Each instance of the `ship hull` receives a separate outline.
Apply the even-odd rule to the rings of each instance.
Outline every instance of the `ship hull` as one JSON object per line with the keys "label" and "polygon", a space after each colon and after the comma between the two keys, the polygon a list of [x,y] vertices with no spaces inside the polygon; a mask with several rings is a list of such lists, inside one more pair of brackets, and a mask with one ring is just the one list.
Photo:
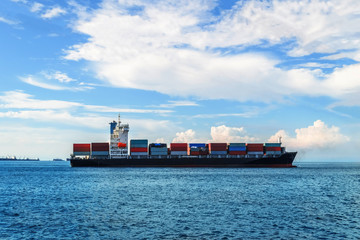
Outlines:
{"label": "ship hull", "polygon": [[296,156],[297,152],[287,152],[277,157],[268,157],[264,156],[260,157],[249,157],[219,156],[184,156],[180,157],[176,156],[148,156],[142,157],[142,156],[118,158],[117,159],[101,158],[77,159],[70,159],[70,163],[72,167],[207,167],[230,168],[259,167],[279,167],[283,168],[294,167],[293,162]]}

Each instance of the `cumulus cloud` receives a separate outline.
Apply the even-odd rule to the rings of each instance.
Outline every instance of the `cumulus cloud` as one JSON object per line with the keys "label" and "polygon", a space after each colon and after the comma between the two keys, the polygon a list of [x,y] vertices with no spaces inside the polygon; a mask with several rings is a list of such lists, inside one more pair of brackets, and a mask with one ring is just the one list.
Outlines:
{"label": "cumulus cloud", "polygon": [[223,142],[227,143],[232,142],[253,142],[258,141],[258,139],[247,135],[243,127],[238,128],[236,127],[230,127],[223,125],[219,126],[212,126],[210,130],[210,138],[203,136],[198,136],[194,130],[190,129],[186,131],[176,133],[176,137],[171,142]]}
{"label": "cumulus cloud", "polygon": [[[356,64],[335,69],[334,73],[326,75],[319,69],[300,68],[287,70],[278,68],[279,60],[268,55],[244,53],[235,53],[238,49],[254,45],[268,46],[295,41],[297,44],[288,44],[289,55],[298,56],[310,54],[314,52],[333,53],[337,51],[359,49],[359,32],[360,18],[357,13],[360,9],[355,0],[337,1],[240,1],[229,10],[223,11],[217,18],[210,13],[216,5],[216,1],[161,1],[155,2],[141,1],[121,1],[105,0],[99,8],[89,12],[84,8],[79,7],[79,18],[73,25],[75,31],[89,36],[87,42],[74,45],[65,51],[65,58],[69,60],[79,60],[83,59],[94,62],[98,77],[114,86],[150,90],[174,96],[194,96],[201,99],[231,99],[241,101],[258,101],[263,102],[282,101],[287,97],[297,95],[304,96],[329,96],[341,100],[347,98],[349,91],[359,93],[360,82],[355,75],[348,77],[347,71],[360,72],[360,65]],[[308,63],[312,67],[326,68],[331,66]],[[135,5],[138,10],[133,11]]]}
{"label": "cumulus cloud", "polygon": [[172,140],[172,142],[177,143],[181,143],[186,142],[184,143],[191,142],[195,141],[195,131],[194,131],[191,129],[188,130],[183,132],[180,132],[176,133],[176,137]]}
{"label": "cumulus cloud", "polygon": [[313,150],[327,148],[336,147],[336,145],[344,143],[350,141],[349,137],[341,134],[339,127],[334,126],[328,127],[322,120],[316,120],[313,125],[306,128],[295,129],[296,137],[291,137],[286,131],[282,130],[279,131],[268,140],[270,142],[277,142],[278,137],[282,137],[282,141],[287,147],[295,149]]}
{"label": "cumulus cloud", "polygon": [[211,142],[227,142],[225,143],[234,142],[253,142],[257,140],[256,138],[247,136],[245,131],[243,127],[239,128],[235,127],[228,127],[224,125],[223,125],[215,127],[211,127],[211,135],[212,139]]}
{"label": "cumulus cloud", "polygon": [[67,13],[66,10],[60,7],[53,7],[45,11],[45,13],[41,14],[41,18],[45,19],[49,19],[57,17],[61,15],[63,15]]}

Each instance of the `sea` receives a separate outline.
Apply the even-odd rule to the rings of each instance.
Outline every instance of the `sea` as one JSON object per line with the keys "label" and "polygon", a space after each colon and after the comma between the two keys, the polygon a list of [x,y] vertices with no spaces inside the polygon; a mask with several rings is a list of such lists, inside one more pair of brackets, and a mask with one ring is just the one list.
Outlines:
{"label": "sea", "polygon": [[36,162],[21,162],[1,161],[0,166],[0,239],[360,239],[360,163],[295,163],[296,168],[71,168],[69,162],[40,161]]}

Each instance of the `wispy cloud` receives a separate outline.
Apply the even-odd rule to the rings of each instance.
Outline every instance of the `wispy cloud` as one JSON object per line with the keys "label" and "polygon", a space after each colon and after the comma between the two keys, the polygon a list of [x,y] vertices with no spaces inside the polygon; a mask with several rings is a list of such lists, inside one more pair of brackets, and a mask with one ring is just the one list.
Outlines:
{"label": "wispy cloud", "polygon": [[168,103],[161,104],[157,106],[153,105],[152,107],[167,108],[184,107],[195,106],[199,106],[199,104],[193,101],[168,101]]}
{"label": "wispy cloud", "polygon": [[[124,113],[154,113],[158,114],[171,113],[171,110],[155,109],[133,109],[117,108],[105,106],[95,105],[88,105],[76,102],[56,100],[45,100],[35,99],[33,95],[27,94],[21,91],[9,91],[0,96],[0,109],[15,109],[38,110],[59,110],[74,111],[80,109],[85,110],[88,112],[95,112]],[[11,114],[8,116],[16,116],[16,113],[11,111],[7,114]]]}
{"label": "wispy cloud", "polygon": [[43,9],[44,5],[40,3],[36,2],[34,2],[31,7],[30,10],[32,12],[38,12]]}
{"label": "wispy cloud", "polygon": [[41,18],[46,19],[51,19],[59,16],[62,15],[66,14],[67,12],[66,10],[60,7],[53,7],[47,10],[42,14],[41,13]]}
{"label": "wispy cloud", "polygon": [[29,75],[25,77],[19,77],[20,80],[28,84],[38,87],[51,90],[59,90],[78,91],[82,91],[86,90],[93,89],[94,87],[82,82],[79,83],[78,81],[70,77],[65,73],[59,71],[55,71],[51,72],[44,71],[37,74],[34,77],[33,75]]}
{"label": "wispy cloud", "polygon": [[16,21],[10,20],[0,16],[0,22],[1,22],[11,25],[15,25],[19,23]]}

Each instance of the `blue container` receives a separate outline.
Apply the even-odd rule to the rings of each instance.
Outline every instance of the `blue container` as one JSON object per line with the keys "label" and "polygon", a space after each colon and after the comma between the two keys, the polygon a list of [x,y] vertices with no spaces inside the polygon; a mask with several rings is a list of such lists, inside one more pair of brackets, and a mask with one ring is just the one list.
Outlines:
{"label": "blue container", "polygon": [[90,155],[90,152],[74,152],[73,154],[76,156],[86,156]]}
{"label": "blue container", "polygon": [[246,147],[246,143],[230,143],[229,146],[238,147]]}
{"label": "blue container", "polygon": [[105,156],[109,155],[109,152],[107,151],[94,151],[90,154],[93,156]]}
{"label": "blue container", "polygon": [[206,146],[206,144],[204,143],[189,143],[189,147],[192,148],[192,147],[201,148],[205,148]]}
{"label": "blue container", "polygon": [[264,143],[264,146],[267,147],[281,147],[281,143]]}
{"label": "blue container", "polygon": [[229,146],[228,150],[231,151],[246,151],[246,147],[244,146]]}
{"label": "blue container", "polygon": [[211,153],[209,154],[214,155],[226,155],[227,153],[227,151],[211,151]]}

